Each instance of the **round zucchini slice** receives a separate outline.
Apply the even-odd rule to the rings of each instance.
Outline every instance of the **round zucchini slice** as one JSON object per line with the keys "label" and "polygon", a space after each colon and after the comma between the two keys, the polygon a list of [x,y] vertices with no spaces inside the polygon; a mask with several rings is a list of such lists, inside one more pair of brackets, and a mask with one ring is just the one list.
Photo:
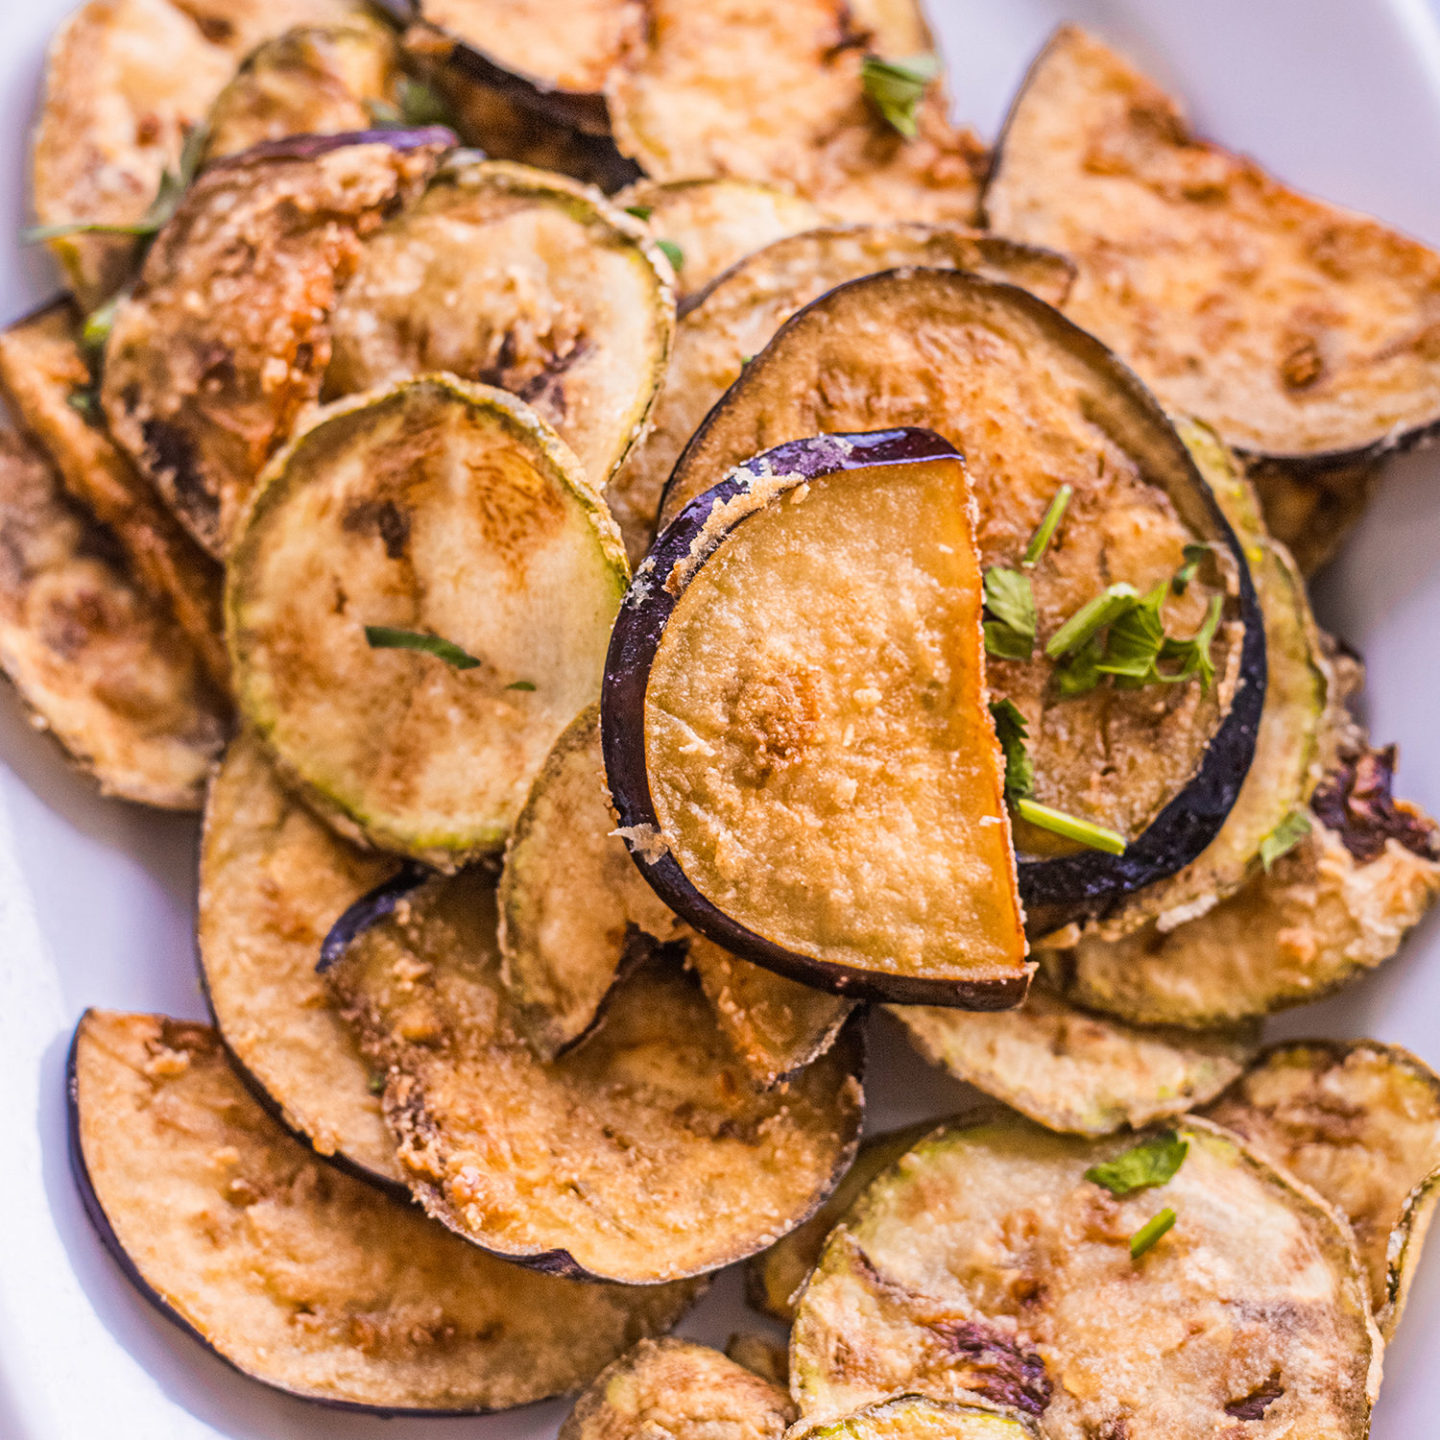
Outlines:
{"label": "round zucchini slice", "polygon": [[560,1429],[559,1440],[635,1440],[663,1434],[667,1440],[710,1440],[720,1434],[727,1440],[779,1440],[795,1412],[786,1391],[708,1347],[680,1339],[644,1340],[605,1369],[579,1399]]}
{"label": "round zucchini slice", "polygon": [[[1124,853],[1055,853],[1054,839],[1029,826],[1019,833],[1022,893],[1035,934],[1086,911],[1105,910],[1125,894],[1181,869],[1214,838],[1235,800],[1251,761],[1264,696],[1266,656],[1263,622],[1243,551],[1173,427],[1144,387],[1112,354],[1045,303],[1021,289],[957,271],[913,268],[869,276],[838,286],[789,319],[715,406],[677,460],[661,512],[669,515],[764,449],[789,439],[889,425],[927,425],[961,451],[974,486],[979,550],[985,568],[1021,576],[1023,555],[1064,483],[1073,495],[1048,549],[1025,575],[1033,606],[1031,659],[992,656],[987,670],[992,691],[1016,705],[1028,728],[1036,801],[1124,837]],[[1120,581],[1144,597],[1172,583],[1191,544],[1207,544],[1210,558],[1181,595],[1167,595],[1162,618],[1167,636],[1198,636],[1217,601],[1220,618],[1208,651],[1215,681],[1086,685],[1084,660],[1095,640],[1051,658],[1045,650],[1085,608]]]}
{"label": "round zucchini slice", "polygon": [[1177,1133],[1147,1134],[1127,1163],[1116,1158],[1123,1145],[1056,1136],[1017,1119],[949,1128],[920,1143],[875,1182],[833,1234],[801,1300],[792,1338],[792,1391],[807,1421],[828,1420],[908,1390],[933,1399],[1002,1405],[1034,1418],[1047,1438],[1075,1440],[1121,1431],[1134,1440],[1205,1440],[1224,1434],[1363,1440],[1380,1377],[1380,1342],[1370,1319],[1364,1277],[1345,1226],[1319,1198],[1209,1122],[1191,1120]]}
{"label": "round zucchini slice", "polygon": [[781,1088],[757,1092],[712,1018],[700,989],[676,964],[659,961],[638,968],[609,997],[603,1024],[582,1044],[549,1063],[538,1060],[522,1035],[500,983],[493,881],[474,869],[405,893],[395,886],[354,907],[326,941],[325,973],[367,1059],[388,1074],[383,1102],[407,1182],[427,1212],[478,1246],[529,1267],[643,1285],[707,1272],[751,1255],[806,1219],[830,1192],[853,1158],[861,1117],[861,1035],[852,1026],[829,1053]]}
{"label": "round zucchini slice", "polygon": [[1330,1201],[1350,1222],[1369,1278],[1372,1303],[1380,1330],[1387,1340],[1393,1336],[1440,1191],[1440,1078],[1417,1057],[1398,1047],[1366,1041],[1293,1041],[1274,1046],[1205,1114],[1243,1137],[1252,1147]]}
{"label": "round zucchini slice", "polygon": [[71,1154],[80,1194],[102,1241],[140,1293],[163,1314],[243,1375],[299,1398],[386,1415],[475,1414],[511,1408],[577,1388],[641,1337],[670,1329],[698,1294],[694,1281],[648,1288],[584,1285],[500,1263],[427,1220],[416,1208],[326,1166],[265,1113],[231,1070],[218,1035],[207,1026],[155,1016],[89,1010],[76,1030],[69,1075]]}
{"label": "round zucchini slice", "polygon": [[602,701],[602,738],[611,792],[631,854],[659,895],[690,924],[727,950],[798,980],[845,996],[987,1008],[1011,1007],[1022,999],[1030,975],[1004,798],[1003,760],[986,700],[979,570],[965,465],[946,441],[926,430],[799,440],[759,456],[686,509],[664,534],[638,572],[612,636]]}
{"label": "round zucchini slice", "polygon": [[787,1434],[787,1440],[1033,1440],[1039,1433],[1027,1419],[1001,1414],[973,1405],[927,1399],[918,1395],[903,1395],[818,1424],[802,1421]]}
{"label": "round zucchini slice", "polygon": [[[633,562],[637,564],[654,537],[663,491],[676,461],[710,409],[787,319],[819,296],[848,280],[901,266],[965,269],[1024,287],[1056,305],[1062,301],[1074,272],[1068,262],[1058,255],[965,229],[902,223],[823,228],[774,242],[738,263],[690,301],[678,325],[671,360],[654,407],[651,427],[607,486],[606,498],[624,533]],[[663,207],[651,219],[652,230],[665,224]],[[683,192],[683,186],[651,187],[651,192]],[[667,520],[677,513],[682,498],[677,494]]]}
{"label": "round zucchini slice", "polygon": [[362,395],[323,409],[267,469],[227,570],[227,630],[241,708],[311,803],[347,837],[448,869],[502,846],[534,776],[566,723],[596,694],[613,617],[628,573],[618,532],[569,451],[524,403],[504,392],[434,375]]}
{"label": "round zucchini slice", "polygon": [[334,351],[324,385],[330,398],[435,370],[512,391],[531,405],[577,453],[596,488],[603,486],[642,429],[668,356],[675,319],[669,268],[635,219],[611,207],[595,191],[559,176],[506,162],[456,160],[442,169],[419,202],[369,240],[333,316]]}
{"label": "round zucchini slice", "polygon": [[206,805],[200,859],[197,941],[204,987],[217,1027],[239,1074],[279,1119],[321,1154],[335,1159],[365,1178],[403,1185],[370,1071],[315,972],[321,946],[333,923],[356,901],[396,873],[397,861],[355,849],[339,838],[281,786],[260,741],[244,730],[231,744],[211,782]]}

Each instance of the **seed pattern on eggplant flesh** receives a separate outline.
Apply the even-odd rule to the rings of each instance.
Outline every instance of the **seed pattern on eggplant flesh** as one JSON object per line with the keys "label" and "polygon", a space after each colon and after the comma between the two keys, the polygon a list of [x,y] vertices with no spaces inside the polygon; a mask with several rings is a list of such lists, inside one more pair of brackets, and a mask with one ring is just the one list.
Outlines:
{"label": "seed pattern on eggplant flesh", "polygon": [[[312,414],[306,427],[268,468],[227,571],[227,628],[240,706],[279,761],[283,773],[347,837],[449,870],[501,847],[545,757],[568,722],[598,691],[610,628],[628,576],[619,533],[571,453],[528,406],[508,393],[437,375],[354,396]],[[411,648],[373,648],[375,627],[458,649],[458,665]]]}
{"label": "seed pattern on eggplant flesh", "polygon": [[[1324,1202],[1220,1128],[1193,1118],[1181,1127],[1185,1158],[1168,1182],[1117,1196],[1086,1178],[1087,1171],[1133,1143],[1060,1137],[1017,1118],[946,1129],[923,1141],[875,1181],[831,1237],[801,1300],[792,1338],[792,1392],[807,1422],[830,1419],[899,1393],[1000,1406],[1031,1417],[1048,1440],[1084,1440],[1115,1433],[1137,1440],[1200,1440],[1240,1432],[1260,1439],[1301,1434],[1312,1440],[1363,1440],[1379,1382],[1381,1343],[1369,1315],[1364,1275],[1345,1225]],[[1164,1208],[1178,1216],[1172,1230],[1146,1252],[1132,1254],[1132,1237]]]}
{"label": "seed pattern on eggplant flesh", "polygon": [[1081,274],[1066,312],[1125,356],[1173,411],[1200,416],[1238,449],[1316,463],[1392,448],[1440,424],[1440,355],[1433,340],[1440,313],[1440,255],[1376,222],[1290,191],[1248,160],[1196,139],[1173,101],[1121,57],[1073,26],[1059,30],[1030,72],[1005,127],[985,197],[989,222],[1003,233],[1060,249],[1075,258]]}
{"label": "seed pattern on eggplant flesh", "polygon": [[927,429],[820,436],[767,450],[696,501],[667,530],[638,572],[612,634],[602,701],[602,738],[611,793],[631,853],[658,894],[692,926],[725,949],[796,980],[846,997],[995,1009],[1019,1004],[1030,976],[1004,793],[1004,762],[987,702],[981,618],[983,585],[974,539],[972,494],[963,462],[949,443]]}
{"label": "seed pattern on eggplant flesh", "polygon": [[881,1402],[840,1417],[814,1424],[802,1419],[787,1433],[786,1440],[1034,1440],[1038,1433],[1027,1417],[1003,1414],[974,1405],[928,1399],[922,1396],[906,1395]]}
{"label": "seed pattern on eggplant flesh", "polygon": [[[1061,303],[1074,273],[1068,262],[1058,255],[958,227],[893,223],[868,226],[832,227],[780,240],[744,259],[693,298],[677,327],[673,352],[653,410],[651,427],[607,486],[606,497],[626,538],[633,564],[638,564],[654,537],[663,492],[677,459],[712,406],[792,315],[835,286],[863,275],[907,265],[964,269],[1024,287],[1052,303]],[[664,518],[679,512],[679,495]]]}
{"label": "seed pattern on eggplant flesh", "polygon": [[362,901],[327,941],[327,978],[369,1061],[389,1074],[383,1103],[408,1183],[428,1212],[482,1248],[538,1268],[643,1284],[706,1272],[750,1255],[809,1217],[853,1159],[861,1115],[860,1036],[853,1026],[826,1056],[775,1092],[756,1092],[714,1024],[698,987],[674,964],[653,963],[634,972],[611,996],[603,1025],[582,1045],[546,1065],[525,1044],[499,983],[492,881],[473,869],[376,906]]}
{"label": "seed pattern on eggplant flesh", "polygon": [[787,321],[704,420],[675,465],[661,509],[666,517],[770,444],[821,433],[917,424],[937,431],[964,453],[978,508],[977,537],[984,566],[1015,566],[1063,480],[1075,491],[1058,537],[1031,575],[1040,647],[1084,604],[1123,576],[1142,594],[1175,575],[1187,543],[1208,541],[1223,573],[1219,582],[1200,577],[1166,605],[1166,630],[1193,635],[1222,582],[1230,598],[1212,653],[1218,682],[1096,690],[1062,699],[1051,681],[1056,666],[1039,652],[1031,662],[992,658],[986,665],[990,688],[1019,707],[1028,725],[1037,800],[1118,832],[1131,841],[1124,856],[1054,854],[1029,827],[1020,834],[1022,888],[1032,922],[1043,927],[1068,905],[1101,906],[1188,863],[1219,830],[1249,766],[1265,690],[1263,623],[1239,546],[1173,427],[1129,370],[1057,312],[1024,291],[957,271],[914,269],[867,276],[832,289]]}
{"label": "seed pattern on eggplant flesh", "polygon": [[710,1440],[719,1435],[728,1440],[779,1440],[796,1411],[785,1390],[704,1345],[677,1339],[645,1340],[609,1365],[580,1397],[560,1429],[559,1440],[633,1440],[662,1435],[668,1440]]}
{"label": "seed pattern on eggplant flesh", "polygon": [[369,1070],[315,971],[322,942],[334,922],[353,903],[397,872],[397,861],[357,850],[336,836],[281,786],[259,740],[242,730],[212,780],[207,798],[200,861],[197,939],[203,983],[222,1038],[236,1066],[280,1119],[322,1155],[334,1156],[367,1177],[400,1184],[402,1179]]}
{"label": "seed pattern on eggplant flesh", "polygon": [[915,41],[927,32],[914,4],[851,6],[840,0],[797,0],[782,10],[764,0],[649,0],[645,29],[636,31],[606,87],[616,142],[653,179],[665,181],[712,175],[785,186],[850,220],[888,220],[896,216],[944,223],[973,224],[988,154],[974,134],[951,126],[943,83],[931,83],[916,113],[917,135],[908,139],[887,123],[865,94],[862,71],[867,50],[898,60],[930,47]]}
{"label": "seed pattern on eggplant flesh", "polygon": [[1304,1041],[1275,1045],[1205,1114],[1242,1136],[1251,1146],[1331,1202],[1350,1222],[1368,1275],[1373,1308],[1383,1336],[1393,1336],[1437,1197],[1432,1179],[1440,1170],[1440,1078],[1410,1052],[1374,1041]]}
{"label": "seed pattern on eggplant flesh", "polygon": [[360,259],[361,237],[420,190],[448,141],[448,131],[423,130],[295,139],[264,146],[214,165],[196,181],[146,257],[134,297],[122,303],[106,348],[101,398],[113,435],[204,547],[218,555],[226,553],[261,468],[290,432],[301,410],[317,398],[331,350],[329,318],[338,290]]}
{"label": "seed pattern on eggplant flesh", "polygon": [[971,1014],[936,1007],[888,1006],[919,1053],[932,1063],[1046,1127],[1063,1132],[1097,1136],[1179,1115],[1211,1100],[1237,1079],[1259,1048],[1259,1026],[1216,1032],[1144,1029],[1082,1011],[1037,983],[1017,1010],[993,1014]]}
{"label": "seed pattern on eggplant flesh", "polygon": [[199,810],[208,771],[223,749],[231,715],[228,701],[212,689],[196,653],[170,615],[133,578],[125,556],[113,535],[67,494],[46,456],[14,433],[0,430],[0,665],[29,710],[35,727],[52,733],[81,770],[96,779],[103,793],[165,809]]}
{"label": "seed pattern on eggplant flesh", "polygon": [[416,1209],[325,1165],[265,1113],[231,1070],[216,1032],[194,1022],[90,1010],[80,1021],[70,1061],[71,1154],[85,1207],[107,1247],[145,1299],[241,1373],[295,1396],[379,1414],[472,1414],[510,1408],[574,1389],[641,1337],[669,1329],[699,1293],[694,1282],[648,1288],[584,1285],[499,1263],[425,1219]]}
{"label": "seed pattern on eggplant flesh", "polygon": [[558,176],[505,162],[482,161],[447,165],[415,206],[369,241],[332,317],[334,349],[324,388],[330,398],[436,370],[512,391],[533,407],[576,452],[596,488],[602,487],[642,429],[669,352],[675,316],[667,268],[635,219],[610,206],[591,190]]}

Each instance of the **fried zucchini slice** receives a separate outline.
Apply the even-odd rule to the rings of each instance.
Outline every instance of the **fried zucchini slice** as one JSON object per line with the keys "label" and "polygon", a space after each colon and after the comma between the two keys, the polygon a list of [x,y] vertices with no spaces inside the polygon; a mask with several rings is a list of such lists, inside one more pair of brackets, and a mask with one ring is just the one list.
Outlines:
{"label": "fried zucchini slice", "polygon": [[926,1121],[890,1132],[868,1136],[861,1144],[853,1164],[827,1200],[812,1217],[764,1251],[748,1260],[746,1267],[746,1299],[752,1307],[788,1326],[794,1321],[799,1294],[818,1261],[831,1230],[844,1217],[870,1182],[937,1126],[935,1121]]}
{"label": "fried zucchini slice", "polygon": [[38,442],[54,464],[67,491],[113,533],[123,549],[136,580],[174,616],[218,692],[229,692],[229,664],[223,640],[220,573],[213,561],[182,528],[107,434],[98,411],[92,372],[79,343],[79,318],[70,304],[62,300],[0,332],[0,389],[19,422]]}
{"label": "fried zucchini slice", "polygon": [[662,899],[704,935],[737,955],[837,995],[996,1009],[1020,1003],[1030,975],[1004,796],[1004,762],[987,704],[981,617],[982,585],[965,464],[947,440],[913,429],[796,441],[756,457],[681,513],[638,572],[613,633],[602,701],[602,740],[611,792],[632,855]]}
{"label": "fried zucchini slice", "polygon": [[801,0],[781,11],[761,0],[649,0],[645,27],[634,32],[606,87],[616,144],[652,178],[661,182],[708,175],[779,185],[813,200],[846,219],[974,223],[987,152],[975,136],[950,125],[942,84],[933,83],[918,107],[913,138],[892,129],[866,95],[862,74],[868,50],[896,59],[930,47],[914,43],[925,27],[914,4],[873,5],[868,14],[838,0]]}
{"label": "fried zucchini slice", "polygon": [[628,576],[620,535],[571,453],[537,415],[511,394],[437,374],[364,394],[320,410],[267,470],[227,571],[227,628],[239,705],[313,806],[346,836],[448,870],[502,846],[536,773],[565,725],[598,690],[610,628]]}
{"label": "fried zucchini slice", "polygon": [[102,403],[114,437],[203,546],[218,556],[226,552],[260,469],[290,432],[300,411],[316,399],[331,351],[329,318],[338,290],[360,259],[361,237],[422,187],[444,147],[446,131],[397,131],[335,137],[296,137],[217,164],[198,179],[148,253],[134,296],[121,305],[105,350]]}
{"label": "fried zucchini slice", "polygon": [[615,204],[645,222],[651,235],[673,247],[672,259],[677,277],[677,298],[682,304],[741,259],[784,237],[818,228],[826,222],[826,213],[811,202],[783,189],[750,181],[713,178],[660,182],[642,181],[615,195]]}
{"label": "fried zucchini slice", "polygon": [[903,1395],[818,1424],[802,1421],[787,1433],[787,1440],[1029,1440],[1039,1434],[1027,1420],[967,1404],[933,1400],[917,1395]]}
{"label": "fried zucchini slice", "polygon": [[359,851],[337,837],[282,787],[259,740],[244,730],[231,744],[207,794],[200,858],[197,941],[205,991],[220,1034],[239,1073],[279,1119],[321,1154],[336,1158],[363,1177],[401,1185],[402,1177],[370,1072],[316,972],[322,941],[342,912],[398,870],[395,860]]}
{"label": "fried zucchini slice", "polygon": [[368,1060],[387,1071],[384,1106],[409,1186],[430,1214],[485,1249],[537,1268],[643,1284],[702,1273],[746,1257],[804,1220],[825,1198],[853,1157],[861,1117],[860,1038],[853,1027],[828,1055],[775,1092],[756,1092],[715,1025],[698,987],[674,965],[653,964],[635,971],[610,998],[604,1023],[587,1042],[550,1063],[538,1061],[518,1030],[499,981],[493,882],[473,869],[351,913],[327,941],[327,976]]}
{"label": "fried zucchini slice", "polygon": [[[1054,254],[960,228],[901,223],[821,229],[775,242],[740,262],[694,299],[677,326],[672,356],[652,413],[652,425],[606,488],[606,498],[625,536],[632,563],[638,564],[653,539],[663,490],[680,454],[713,405],[791,316],[834,286],[867,274],[903,266],[965,269],[1024,287],[1054,304],[1062,301],[1073,273],[1067,261]],[[663,224],[663,209],[651,218],[652,229]],[[669,518],[678,510],[682,498],[677,494]]]}
{"label": "fried zucchini slice", "polygon": [[1273,180],[1253,162],[1196,139],[1174,101],[1119,56],[1076,27],[1063,27],[1031,68],[1006,124],[984,199],[989,222],[1002,233],[1059,249],[1076,260],[1081,274],[1066,313],[1129,361],[1172,411],[1202,417],[1236,448],[1317,465],[1392,449],[1440,427],[1440,349],[1434,341],[1440,306],[1440,255],[1374,221],[1296,193]]}
{"label": "fried zucchini slice", "polygon": [[778,1440],[796,1413],[786,1391],[707,1346],[679,1339],[645,1340],[605,1368],[579,1399],[560,1429],[559,1440],[634,1440],[662,1434],[669,1440],[708,1440],[720,1434],[727,1440]]}
{"label": "fried zucchini slice", "polygon": [[131,1282],[159,1311],[244,1375],[297,1397],[387,1414],[471,1414],[507,1409],[576,1388],[641,1337],[669,1329],[698,1293],[694,1282],[648,1288],[584,1285],[500,1263],[426,1220],[416,1209],[325,1165],[266,1114],[231,1070],[217,1034],[205,1025],[153,1016],[89,1010],[76,1031],[70,1070],[71,1149],[77,1181],[91,1221]]}
{"label": "fried zucchini slice", "polygon": [[[991,658],[986,669],[992,690],[1016,704],[1027,722],[1036,800],[1125,836],[1124,854],[1064,853],[1031,826],[1019,830],[1022,894],[1038,934],[1057,915],[1100,906],[1182,868],[1212,839],[1232,806],[1249,765],[1265,689],[1264,626],[1242,551],[1171,424],[1130,371],[1048,305],[1022,290],[959,271],[915,269],[872,275],[841,285],[792,316],[713,408],[676,462],[661,509],[665,517],[769,446],[801,436],[924,424],[964,453],[978,508],[977,541],[985,567],[1015,568],[1063,480],[1074,492],[1057,540],[1028,575],[1037,615],[1035,652],[1030,660]],[[1216,565],[1165,604],[1166,633],[1194,636],[1215,596],[1224,595],[1212,657],[1216,683],[1148,684],[1125,689],[1104,685],[1067,698],[1043,649],[1067,620],[1122,577],[1143,596],[1176,575],[1187,543],[1207,542]]]}
{"label": "fried zucchini slice", "polygon": [[610,207],[592,191],[561,177],[505,162],[479,161],[445,166],[419,203],[370,240],[332,318],[334,351],[325,384],[331,398],[436,369],[509,390],[533,406],[579,456],[596,487],[603,486],[643,427],[670,349],[675,314],[667,267],[634,219]]}
{"label": "fried zucchini slice", "polygon": [[223,748],[229,721],[229,703],[212,689],[196,653],[167,610],[137,584],[113,535],[68,495],[43,454],[11,432],[0,430],[0,664],[29,711],[35,728],[50,731],[78,766],[97,781],[102,793],[165,809],[199,810],[207,772]]}
{"label": "fried zucchini slice", "polygon": [[1369,1280],[1372,1303],[1380,1331],[1388,1339],[1394,1334],[1438,1195],[1433,1181],[1440,1170],[1440,1077],[1410,1052],[1372,1040],[1287,1042],[1273,1047],[1205,1114],[1240,1135],[1257,1151],[1310,1186],[1349,1219]]}
{"label": "fried zucchini slice", "polygon": [[[806,1420],[828,1420],[898,1393],[1000,1405],[1033,1417],[1053,1440],[1082,1440],[1121,1428],[1133,1440],[1208,1440],[1244,1421],[1244,1435],[1363,1440],[1380,1376],[1380,1342],[1370,1319],[1364,1277],[1343,1222],[1317,1197],[1209,1122],[1191,1120],[1178,1132],[1188,1149],[1169,1183],[1116,1197],[1085,1174],[1130,1143],[1060,1137],[1015,1119],[946,1129],[921,1142],[873,1184],[831,1237],[801,1300],[792,1338],[792,1391]],[[1176,1216],[1173,1232],[1137,1253],[1134,1236],[1164,1209]]]}
{"label": "fried zucchini slice", "polygon": [[1179,1115],[1209,1101],[1237,1079],[1259,1048],[1259,1026],[1217,1032],[1141,1029],[1080,1010],[1038,984],[1020,1009],[999,1014],[973,1015],[936,1007],[892,1006],[889,1012],[901,1023],[914,1047],[925,1059],[1048,1128],[1081,1135],[1100,1136]]}
{"label": "fried zucchini slice", "polygon": [[[1311,828],[1291,850],[1201,917],[1162,933],[1154,921],[1117,940],[1083,936],[1073,948],[1037,955],[1044,969],[1075,1003],[1142,1025],[1174,1025],[1197,1028],[1231,1025],[1332,993],[1389,959],[1440,894],[1440,876],[1431,821],[1412,806],[1389,799],[1389,769],[1394,757],[1383,752],[1341,769],[1313,796],[1307,819]],[[1378,791],[1384,802],[1370,804]]]}

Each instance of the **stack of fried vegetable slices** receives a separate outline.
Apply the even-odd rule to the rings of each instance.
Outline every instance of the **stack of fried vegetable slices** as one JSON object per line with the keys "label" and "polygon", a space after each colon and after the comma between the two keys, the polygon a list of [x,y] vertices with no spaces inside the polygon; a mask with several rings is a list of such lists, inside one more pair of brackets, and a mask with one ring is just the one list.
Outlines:
{"label": "stack of fried vegetable slices", "polygon": [[[1298,194],[1194,134],[1173,101],[1093,37],[1064,28],[1034,63],[993,153],[954,125],[926,21],[911,0],[571,0],[561,17],[541,0],[89,0],[54,38],[32,156],[35,239],[53,248],[69,293],[0,334],[0,384],[17,428],[0,437],[0,663],[36,720],[109,795],[202,816],[198,952],[213,1023],[90,1010],[76,1029],[69,1086],[76,1176],[103,1240],[149,1299],[243,1374],[301,1398],[384,1413],[479,1414],[581,1389],[565,1439],[763,1437],[1363,1437],[1440,1183],[1440,1080],[1415,1057],[1374,1042],[1261,1045],[1265,1016],[1333,991],[1389,959],[1440,891],[1440,839],[1352,714],[1362,666],[1315,625],[1304,582],[1361,512],[1385,454],[1440,427],[1440,256],[1372,221]],[[864,1007],[986,1103],[861,1143]],[[752,1304],[791,1336],[737,1335],[730,1356],[664,1336],[721,1268],[745,1261]]]}

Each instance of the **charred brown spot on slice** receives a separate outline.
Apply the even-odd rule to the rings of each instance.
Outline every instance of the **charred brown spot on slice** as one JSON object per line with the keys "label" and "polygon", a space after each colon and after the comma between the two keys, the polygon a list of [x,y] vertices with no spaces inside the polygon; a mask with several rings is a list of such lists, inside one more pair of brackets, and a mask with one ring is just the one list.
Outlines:
{"label": "charred brown spot on slice", "polygon": [[1392,745],[1379,751],[1368,750],[1342,763],[1315,792],[1311,808],[1326,827],[1338,834],[1347,850],[1363,865],[1377,859],[1382,853],[1391,838],[1421,858],[1434,858],[1439,849],[1433,824],[1421,814],[1396,803],[1392,792],[1397,749]]}
{"label": "charred brown spot on slice", "polygon": [[349,533],[365,533],[373,531],[383,543],[387,557],[393,560],[405,559],[410,533],[411,523],[409,514],[392,500],[387,499],[382,501],[366,501],[352,507],[342,519],[342,528]]}
{"label": "charred brown spot on slice", "polygon": [[1031,1415],[1041,1415],[1051,1402],[1052,1387],[1044,1362],[1038,1353],[1024,1348],[1019,1342],[980,1322],[956,1319],[937,1322],[930,1327],[948,1348],[978,1375],[979,1383],[973,1388],[988,1399]]}
{"label": "charred brown spot on slice", "polygon": [[[143,422],[141,430],[144,447],[144,463],[152,475],[166,478],[173,487],[186,512],[195,518],[197,526],[207,533],[213,532],[219,524],[220,502],[218,495],[200,470],[195,442],[185,430],[157,418],[150,418]],[[131,393],[127,390],[125,400],[127,407],[133,409]],[[138,392],[133,403],[138,404]]]}
{"label": "charred brown spot on slice", "polygon": [[1278,1374],[1274,1372],[1268,1380],[1242,1398],[1228,1402],[1224,1407],[1226,1414],[1241,1420],[1252,1421],[1262,1419],[1267,1409],[1286,1392]]}

